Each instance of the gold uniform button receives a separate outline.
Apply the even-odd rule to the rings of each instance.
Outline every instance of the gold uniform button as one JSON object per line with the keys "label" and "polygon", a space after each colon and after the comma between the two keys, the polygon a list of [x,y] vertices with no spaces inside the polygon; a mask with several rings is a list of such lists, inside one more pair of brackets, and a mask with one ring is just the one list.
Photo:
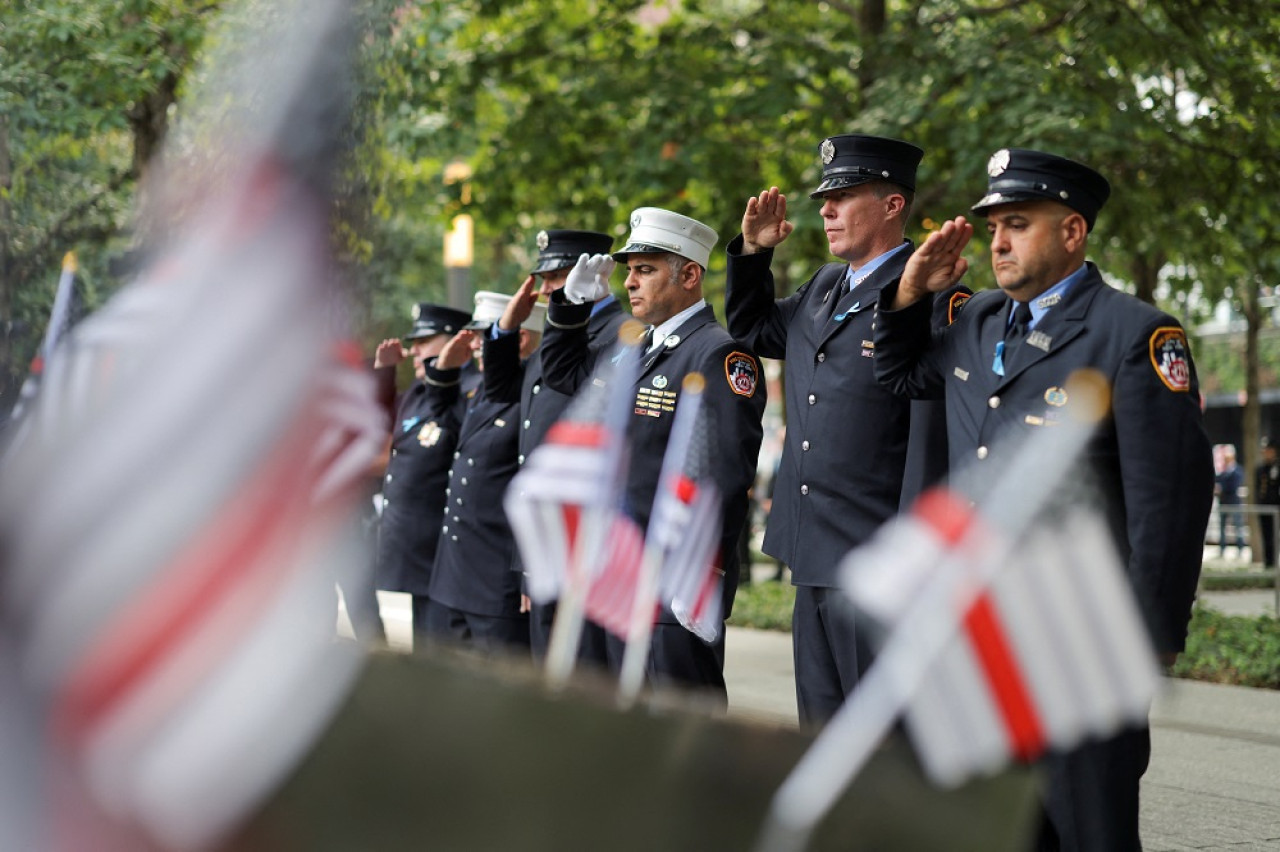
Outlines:
{"label": "gold uniform button", "polygon": [[1001,400],[999,396],[993,396],[989,398],[988,403],[989,408],[993,409],[997,409],[1001,404]]}
{"label": "gold uniform button", "polygon": [[980,460],[986,459],[988,455],[988,448],[985,446],[981,446],[977,448],[976,453],[977,458]]}

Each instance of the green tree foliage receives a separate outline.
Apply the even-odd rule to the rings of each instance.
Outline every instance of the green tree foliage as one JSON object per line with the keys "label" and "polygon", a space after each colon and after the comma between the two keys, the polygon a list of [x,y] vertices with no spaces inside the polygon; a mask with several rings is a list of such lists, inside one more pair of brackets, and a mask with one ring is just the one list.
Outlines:
{"label": "green tree foliage", "polygon": [[[774,269],[786,290],[828,257],[816,205],[806,197],[820,174],[816,145],[827,135],[853,131],[899,136],[926,148],[911,233],[917,239],[939,220],[965,212],[982,191],[990,152],[1008,145],[1045,147],[1092,163],[1111,178],[1116,190],[1093,238],[1092,254],[1116,282],[1192,321],[1198,308],[1225,294],[1247,317],[1277,272],[1276,221],[1266,183],[1277,159],[1279,12],[1253,3],[1170,0],[826,0],[617,0],[360,0],[363,46],[353,158],[339,207],[341,246],[361,287],[370,337],[400,332],[409,301],[446,298],[441,239],[453,216],[468,212],[476,223],[474,283],[510,292],[528,268],[537,229],[582,226],[625,236],[628,211],[645,203],[671,207],[713,224],[725,244],[736,232],[745,198],[773,184],[788,192],[796,232],[779,252]],[[104,246],[125,224],[134,182],[218,3],[189,0],[18,0],[0,15],[0,308],[7,319],[41,322],[62,250]],[[970,252],[974,286],[991,285],[982,232]],[[469,182],[445,184],[445,168],[460,161],[472,168]],[[722,260],[715,254],[708,297],[718,303]],[[97,252],[83,252],[91,281],[97,276]]]}
{"label": "green tree foliage", "polygon": [[14,0],[0,10],[0,320],[4,325],[0,350],[0,396],[6,395],[23,374],[48,314],[63,253],[79,248],[83,273],[90,286],[90,303],[99,298],[94,284],[110,285],[107,254],[128,222],[136,180],[163,137],[169,110],[177,95],[180,78],[200,42],[204,19],[219,3],[188,0]]}

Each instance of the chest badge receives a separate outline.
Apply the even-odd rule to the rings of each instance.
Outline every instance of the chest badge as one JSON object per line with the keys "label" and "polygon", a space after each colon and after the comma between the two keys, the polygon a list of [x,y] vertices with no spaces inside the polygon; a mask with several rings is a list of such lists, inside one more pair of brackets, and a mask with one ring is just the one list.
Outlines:
{"label": "chest badge", "polygon": [[1068,395],[1065,389],[1061,387],[1054,386],[1047,389],[1044,395],[1044,399],[1047,404],[1056,407],[1061,407],[1066,405],[1068,401]]}
{"label": "chest badge", "polygon": [[664,375],[659,374],[654,376],[651,383],[652,383],[653,387],[660,389],[667,387],[668,383],[668,378]]}
{"label": "chest badge", "polygon": [[442,434],[442,429],[435,420],[425,423],[418,434],[418,441],[422,447],[431,447],[437,444]]}

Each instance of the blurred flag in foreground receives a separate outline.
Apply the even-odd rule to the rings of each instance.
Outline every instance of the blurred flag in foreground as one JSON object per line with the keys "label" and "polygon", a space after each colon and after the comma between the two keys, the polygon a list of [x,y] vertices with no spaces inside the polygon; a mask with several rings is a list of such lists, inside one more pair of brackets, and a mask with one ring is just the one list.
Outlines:
{"label": "blurred flag in foreground", "polygon": [[[1074,508],[1059,518],[1036,525],[1013,551],[987,588],[978,591],[956,612],[960,635],[934,658],[907,707],[906,721],[925,768],[936,784],[957,785],[973,774],[992,772],[1012,760],[1030,761],[1052,747],[1067,747],[1087,737],[1104,737],[1128,723],[1143,723],[1159,681],[1153,650],[1103,520],[1082,508]],[[893,522],[847,561],[847,590],[858,607],[892,629],[903,617],[925,583],[947,583],[937,575],[948,547],[962,547],[967,535],[983,540],[999,533],[985,531],[967,503],[941,490],[924,494],[908,517]],[[977,582],[976,577],[961,577],[959,582]]]}
{"label": "blurred flag in foreground", "polygon": [[596,623],[618,636],[626,637],[630,629],[640,576],[644,546],[644,537],[637,524],[619,511],[613,521],[599,571],[591,581],[585,600],[585,615]]}
{"label": "blurred flag in foreground", "polygon": [[1143,720],[1159,679],[1150,642],[1103,521],[1085,502],[1066,502],[1065,488],[1110,400],[1110,386],[1097,371],[1082,370],[1068,379],[1069,416],[1052,429],[1036,430],[1022,441],[997,443],[986,463],[989,476],[972,478],[981,494],[927,493],[908,516],[887,523],[868,544],[849,553],[841,568],[850,597],[886,629],[876,661],[774,796],[756,850],[803,850],[812,831],[901,714],[906,714],[910,732],[930,776],[947,785],[1014,759],[1028,759],[1051,747],[1068,747],[1090,736],[1105,736],[1127,722]]}
{"label": "blurred flag in foreground", "polygon": [[710,411],[703,402],[705,379],[699,374],[691,374],[685,379],[668,443],[648,530],[649,544],[659,550],[661,561],[659,593],[682,625],[708,643],[717,640],[723,619],[722,593],[723,572],[718,563],[722,516],[720,494],[712,476]]}
{"label": "blurred flag in foreground", "polygon": [[[540,604],[560,599],[548,652],[547,671],[552,681],[562,681],[572,671],[590,584],[604,570],[620,594],[627,585],[618,579],[634,575],[638,568],[637,531],[627,527],[628,521],[621,513],[627,462],[625,427],[630,410],[638,359],[635,327],[625,325],[612,357],[599,359],[590,379],[512,480],[503,502],[522,556],[529,596]],[[607,587],[597,594],[596,607],[610,608],[617,598]]]}
{"label": "blurred flag in foreground", "polygon": [[619,344],[613,357],[601,361],[560,420],[550,428],[543,443],[532,452],[509,486],[504,504],[525,564],[529,596],[541,604],[555,600],[574,572],[581,572],[584,580],[594,575],[604,563],[603,557],[611,547],[610,536],[619,515],[626,472],[625,424],[635,368],[635,347]]}
{"label": "blurred flag in foreground", "polygon": [[[341,0],[250,6],[255,26],[219,41],[242,51],[225,90],[208,96],[217,149],[188,168],[172,168],[165,194],[187,206],[174,232],[154,240],[151,265],[96,315],[78,327],[48,366],[31,417],[36,424],[6,456],[0,483],[0,622],[29,702],[43,723],[43,759],[31,784],[51,791],[43,847],[71,849],[208,848],[252,810],[310,745],[358,671],[357,649],[334,643],[334,576],[362,562],[354,534],[355,483],[380,446],[381,424],[370,381],[339,351],[341,307],[330,261],[328,175],[346,107],[349,29]],[[199,186],[177,183],[199,172]]]}
{"label": "blurred flag in foreground", "polygon": [[657,599],[667,602],[682,625],[707,643],[716,640],[722,623],[721,573],[716,563],[721,523],[719,492],[711,478],[709,411],[702,400],[706,382],[702,374],[690,373],[682,383],[655,493],[644,549],[643,564],[636,581],[631,616],[625,632],[613,631],[626,639],[618,690],[624,705],[636,700],[643,685],[654,622],[658,615]]}

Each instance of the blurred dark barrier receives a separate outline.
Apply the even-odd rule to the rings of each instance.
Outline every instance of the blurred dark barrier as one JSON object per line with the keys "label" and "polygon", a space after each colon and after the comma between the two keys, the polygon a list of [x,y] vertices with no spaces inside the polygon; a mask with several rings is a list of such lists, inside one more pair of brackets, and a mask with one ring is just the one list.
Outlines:
{"label": "blurred dark barrier", "polygon": [[[772,794],[813,739],[803,732],[708,716],[700,710],[677,706],[678,697],[623,713],[613,708],[611,684],[549,692],[527,667],[496,669],[490,660],[481,668],[453,656],[404,656],[385,653],[375,655],[322,740],[276,795],[224,848],[239,850],[360,850],[393,849],[468,850],[739,850],[751,848]],[[1025,849],[1037,815],[1032,771],[1023,768],[946,792],[928,786],[905,740],[896,738],[882,748],[818,830],[810,849],[992,851]]]}

